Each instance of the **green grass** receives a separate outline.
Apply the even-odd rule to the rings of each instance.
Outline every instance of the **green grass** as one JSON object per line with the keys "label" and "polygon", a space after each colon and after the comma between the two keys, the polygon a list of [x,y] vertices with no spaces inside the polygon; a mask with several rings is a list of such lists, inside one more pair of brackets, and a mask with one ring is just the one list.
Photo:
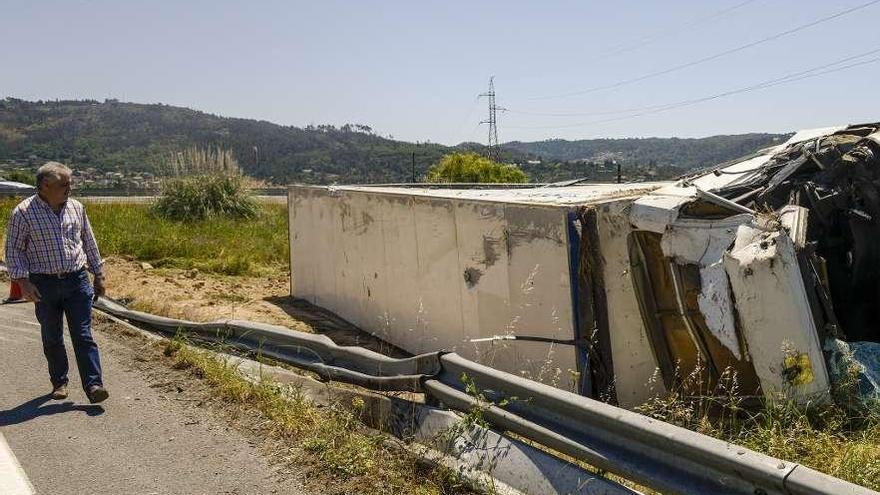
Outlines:
{"label": "green grass", "polygon": [[[230,275],[253,275],[286,271],[289,261],[289,248],[287,230],[287,210],[284,204],[265,204],[258,215],[251,219],[216,218],[187,222],[169,220],[153,214],[148,204],[87,204],[86,209],[96,235],[103,256],[115,255],[132,257],[137,260],[148,262],[158,268],[196,268],[202,271]],[[10,212],[19,200],[0,199],[0,226],[4,233]]]}

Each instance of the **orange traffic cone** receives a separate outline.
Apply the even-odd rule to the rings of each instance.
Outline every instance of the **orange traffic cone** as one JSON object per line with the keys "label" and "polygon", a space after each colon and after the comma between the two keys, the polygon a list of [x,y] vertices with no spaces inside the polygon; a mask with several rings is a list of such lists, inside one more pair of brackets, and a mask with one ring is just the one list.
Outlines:
{"label": "orange traffic cone", "polygon": [[3,300],[3,304],[25,302],[25,300],[22,296],[21,286],[16,281],[11,281],[10,289],[10,293],[8,298]]}

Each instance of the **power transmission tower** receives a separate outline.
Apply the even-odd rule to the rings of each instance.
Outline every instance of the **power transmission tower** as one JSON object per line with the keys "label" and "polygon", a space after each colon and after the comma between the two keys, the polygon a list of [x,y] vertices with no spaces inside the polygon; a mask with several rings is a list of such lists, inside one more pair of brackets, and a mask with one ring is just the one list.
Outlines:
{"label": "power transmission tower", "polygon": [[489,88],[488,92],[480,94],[479,97],[488,97],[489,116],[488,120],[481,121],[480,124],[489,124],[487,153],[489,158],[496,161],[500,161],[500,145],[498,141],[497,124],[497,111],[506,111],[506,109],[496,105],[496,95],[494,87],[494,76],[491,76],[489,82]]}

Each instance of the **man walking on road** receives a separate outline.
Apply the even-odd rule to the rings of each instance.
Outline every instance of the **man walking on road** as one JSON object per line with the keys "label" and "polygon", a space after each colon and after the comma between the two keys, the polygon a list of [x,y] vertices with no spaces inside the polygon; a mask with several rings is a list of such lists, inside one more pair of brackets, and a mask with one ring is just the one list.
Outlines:
{"label": "man walking on road", "polygon": [[[35,313],[41,327],[43,349],[47,360],[53,399],[63,399],[68,397],[68,361],[63,338],[63,316],[66,316],[82,385],[90,402],[97,403],[106,400],[109,394],[103,386],[99,352],[91,332],[93,298],[105,292],[102,262],[94,235],[82,204],[70,198],[72,172],[66,165],[50,161],[38,169],[36,180],[38,193],[24,200],[13,210],[8,224],[5,251],[8,272],[13,281],[19,284],[24,298],[35,303]],[[86,266],[94,276],[94,286],[89,282]]]}

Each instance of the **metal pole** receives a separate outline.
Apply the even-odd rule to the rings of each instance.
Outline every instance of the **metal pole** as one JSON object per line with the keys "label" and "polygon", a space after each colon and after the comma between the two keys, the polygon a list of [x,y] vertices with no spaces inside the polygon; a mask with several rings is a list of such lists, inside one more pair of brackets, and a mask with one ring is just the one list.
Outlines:
{"label": "metal pole", "polygon": [[415,152],[412,152],[411,159],[411,165],[412,183],[416,183],[415,163]]}

